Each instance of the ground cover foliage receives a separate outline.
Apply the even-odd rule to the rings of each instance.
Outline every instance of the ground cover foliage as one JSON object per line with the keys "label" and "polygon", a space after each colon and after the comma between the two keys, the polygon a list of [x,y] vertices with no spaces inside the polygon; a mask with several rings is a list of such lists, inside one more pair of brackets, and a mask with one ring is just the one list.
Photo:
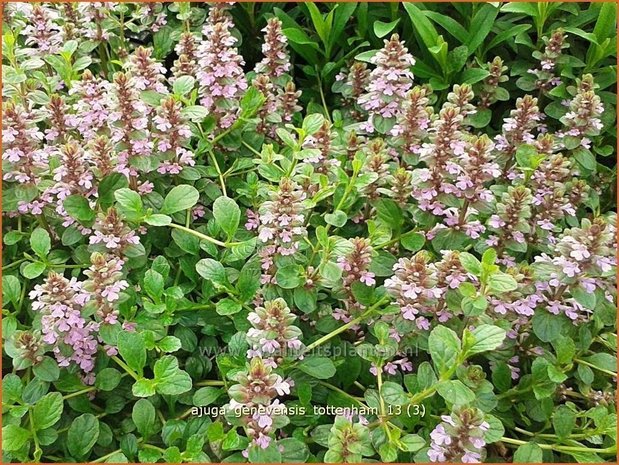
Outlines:
{"label": "ground cover foliage", "polygon": [[612,462],[616,455],[616,192],[616,5],[612,3],[266,3],[214,4],[192,3],[3,3],[3,384],[3,460],[19,462]]}

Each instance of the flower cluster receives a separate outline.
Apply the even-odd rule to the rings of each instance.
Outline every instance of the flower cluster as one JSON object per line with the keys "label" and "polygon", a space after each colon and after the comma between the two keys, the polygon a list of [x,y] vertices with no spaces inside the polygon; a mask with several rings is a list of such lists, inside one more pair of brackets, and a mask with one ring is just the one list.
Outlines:
{"label": "flower cluster", "polygon": [[410,69],[415,62],[414,58],[400,40],[398,35],[394,34],[389,40],[385,40],[385,46],[370,60],[376,67],[369,75],[366,92],[358,98],[358,104],[365,110],[369,112],[370,117],[366,125],[367,130],[372,132],[377,122],[374,118],[394,118],[401,112],[401,104],[405,99],[407,91],[412,87],[413,75]]}
{"label": "flower cluster", "polygon": [[299,249],[299,239],[305,232],[304,222],[305,218],[303,214],[304,208],[303,201],[306,196],[296,183],[288,178],[283,178],[280,183],[279,189],[271,193],[271,200],[264,202],[259,209],[259,217],[258,236],[260,241],[264,244],[260,253],[263,271],[262,284],[274,283],[274,257],[279,256],[288,256],[294,254]]}
{"label": "flower cluster", "polygon": [[274,357],[275,362],[287,355],[289,350],[293,353],[301,349],[302,345],[300,338],[302,334],[300,329],[293,325],[296,318],[282,298],[271,301],[266,301],[262,307],[258,307],[248,315],[248,320],[254,327],[247,332],[248,342],[252,345],[252,349],[248,351],[248,357]]}
{"label": "flower cluster", "polygon": [[443,421],[430,433],[432,441],[428,456],[432,462],[449,462],[480,463],[482,452],[485,445],[484,434],[491,427],[483,418],[481,411],[474,409],[462,409],[440,417]]}
{"label": "flower cluster", "polygon": [[[41,319],[43,342],[52,346],[54,354],[60,366],[68,366],[72,361],[88,374],[94,369],[94,360],[99,346],[96,336],[99,324],[93,321],[87,321],[82,315],[82,309],[91,296],[83,290],[83,285],[74,278],[69,280],[58,274],[51,272],[43,284],[37,284],[29,296],[33,301],[33,310],[40,312],[42,316]],[[68,355],[66,348],[70,349]]]}
{"label": "flower cluster", "polygon": [[543,53],[534,51],[533,56],[540,60],[540,68],[528,70],[537,78],[535,86],[541,89],[547,91],[560,84],[562,80],[555,75],[557,63],[561,56],[563,49],[569,48],[569,43],[567,43],[565,34],[562,29],[556,29],[550,37],[542,37],[546,45]]}

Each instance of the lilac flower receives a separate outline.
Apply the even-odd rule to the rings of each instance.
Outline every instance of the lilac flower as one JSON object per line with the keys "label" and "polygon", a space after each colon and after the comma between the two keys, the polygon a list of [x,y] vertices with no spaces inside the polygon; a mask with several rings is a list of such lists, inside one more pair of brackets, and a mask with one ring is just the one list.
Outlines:
{"label": "lilac flower", "polygon": [[282,30],[282,23],[277,17],[272,17],[267,20],[267,24],[262,30],[265,34],[262,50],[264,57],[260,62],[256,64],[255,71],[258,74],[266,74],[272,81],[276,81],[278,77],[282,76],[290,71],[291,66],[287,50],[287,39]]}
{"label": "lilac flower", "polygon": [[207,108],[218,120],[219,126],[224,129],[230,127],[235,120],[238,109],[238,101],[242,92],[247,89],[247,82],[245,78],[243,68],[244,62],[234,46],[237,40],[229,31],[233,26],[231,19],[227,16],[214,23],[209,22],[204,26],[203,33],[205,37],[198,50],[199,70],[196,76],[200,85],[199,92],[201,105]]}
{"label": "lilac flower", "polygon": [[108,81],[97,78],[88,70],[85,70],[80,81],[74,82],[72,87],[69,91],[69,95],[75,95],[78,97],[73,106],[75,117],[77,124],[77,128],[84,139],[91,139],[103,128],[107,125],[110,114],[110,109],[111,101],[109,94],[112,87]]}
{"label": "lilac flower", "polygon": [[258,229],[258,239],[267,245],[261,251],[263,269],[268,277],[272,261],[271,257],[275,254],[286,256],[294,254],[298,248],[298,238],[305,234],[304,217],[303,212],[305,208],[302,203],[306,195],[300,190],[298,185],[285,177],[280,182],[279,189],[271,193],[271,200],[264,202],[259,209],[260,219],[260,225]]}
{"label": "lilac flower", "polygon": [[32,114],[23,107],[7,101],[4,105],[3,124],[3,160],[9,161],[9,168],[4,173],[3,180],[14,180],[22,184],[38,184],[40,172],[48,168],[47,159],[49,154],[41,148],[41,142],[44,136],[34,123]]}
{"label": "lilac flower", "polygon": [[191,166],[195,165],[194,156],[193,152],[185,147],[191,136],[191,129],[181,114],[182,105],[173,98],[172,96],[162,101],[161,106],[157,108],[157,113],[153,120],[157,130],[153,135],[157,138],[157,147],[159,152],[166,155],[166,160],[159,166],[158,171],[162,174],[168,173],[177,174],[182,170],[184,166]]}
{"label": "lilac flower", "polygon": [[437,271],[435,266],[429,262],[428,256],[424,253],[419,253],[411,258],[401,258],[394,266],[395,275],[385,280],[385,287],[390,295],[395,298],[395,304],[399,306],[404,319],[414,321],[422,313],[433,313],[437,307],[437,299],[442,296],[443,290],[436,287],[437,281]]}
{"label": "lilac flower", "polygon": [[487,65],[490,75],[484,79],[481,90],[479,93],[479,100],[478,109],[487,108],[498,100],[502,100],[499,96],[499,84],[500,84],[509,80],[508,76],[504,75],[508,68],[500,57],[496,56],[491,63],[490,61]]}
{"label": "lilac flower", "polygon": [[190,32],[184,32],[181,36],[179,42],[175,47],[175,51],[178,57],[172,68],[173,80],[183,75],[195,77],[197,70],[197,50],[198,48],[196,36]]}
{"label": "lilac flower", "polygon": [[575,96],[569,103],[569,110],[564,117],[561,118],[561,122],[567,127],[566,135],[580,138],[584,140],[585,136],[594,136],[599,134],[603,126],[600,117],[604,109],[600,97],[596,95],[595,90],[596,87],[592,75],[586,74],[578,81],[577,92]]}
{"label": "lilac flower", "polygon": [[555,74],[555,69],[563,49],[569,48],[569,44],[565,40],[565,32],[561,29],[557,29],[551,34],[550,38],[546,37],[542,38],[546,45],[543,53],[537,52],[532,53],[534,57],[540,59],[540,68],[529,70],[529,73],[537,77],[536,86],[540,89],[548,91],[562,82]]}
{"label": "lilac flower", "polygon": [[32,301],[32,309],[42,313],[41,323],[42,327],[43,341],[52,346],[54,354],[60,366],[68,366],[73,363],[79,366],[84,372],[88,373],[94,369],[94,360],[98,347],[98,343],[94,335],[98,329],[99,325],[93,321],[86,321],[81,314],[81,309],[89,299],[89,295],[82,290],[82,285],[74,278],[69,280],[51,271],[43,284],[39,284],[30,292],[29,296]]}
{"label": "lilac flower", "polygon": [[83,273],[89,278],[83,284],[83,290],[90,293],[89,301],[94,303],[96,307],[98,316],[106,323],[113,324],[117,321],[118,311],[115,307],[115,303],[120,297],[120,292],[128,288],[129,284],[126,280],[121,279],[123,275],[122,270],[124,262],[119,258],[109,255],[98,253],[91,254],[91,267]]}
{"label": "lilac flower", "polygon": [[123,222],[115,209],[111,208],[105,213],[100,213],[97,218],[93,227],[94,233],[90,238],[90,244],[100,244],[104,245],[108,252],[115,255],[122,256],[128,246],[139,244],[139,237],[128,227]]}
{"label": "lilac flower", "polygon": [[477,463],[481,462],[483,449],[486,444],[484,437],[485,432],[490,428],[490,424],[483,420],[483,413],[475,408],[454,410],[449,416],[441,416],[442,422],[437,425],[430,435],[431,439],[430,449],[428,452],[428,456],[432,462],[450,462]]}
{"label": "lilac flower", "polygon": [[398,116],[396,125],[392,128],[391,133],[394,136],[399,136],[402,141],[404,149],[409,152],[417,154],[420,152],[421,142],[427,137],[427,133],[430,126],[433,110],[429,105],[428,90],[424,87],[417,86],[407,93],[406,98],[402,105],[402,111]]}
{"label": "lilac flower", "polygon": [[400,107],[406,96],[407,91],[412,87],[413,75],[410,69],[415,63],[414,58],[400,40],[398,34],[393,34],[390,40],[384,40],[385,46],[370,60],[376,67],[370,74],[366,93],[360,96],[358,100],[359,105],[369,113],[368,128],[372,131],[374,127],[374,120],[377,116],[383,118],[394,118],[401,112]]}
{"label": "lilac flower", "polygon": [[167,87],[164,84],[165,74],[166,70],[164,66],[158,63],[151,57],[153,49],[140,46],[135,51],[128,59],[126,66],[133,78],[133,82],[136,89],[140,91],[148,90],[164,94],[168,93]]}
{"label": "lilac flower", "polygon": [[50,54],[54,54],[59,50],[62,39],[60,32],[60,26],[53,21],[59,17],[57,12],[43,5],[36,4],[28,14],[28,24],[20,33],[26,37],[26,45],[35,45],[34,53],[43,56]]}
{"label": "lilac flower", "polygon": [[257,307],[254,312],[249,312],[248,319],[253,327],[247,331],[247,339],[252,347],[251,352],[253,356],[263,356],[274,357],[276,362],[289,354],[288,350],[291,349],[293,354],[303,346],[299,339],[302,335],[301,330],[293,324],[296,318],[283,299],[279,298],[274,300],[265,302],[262,307]]}

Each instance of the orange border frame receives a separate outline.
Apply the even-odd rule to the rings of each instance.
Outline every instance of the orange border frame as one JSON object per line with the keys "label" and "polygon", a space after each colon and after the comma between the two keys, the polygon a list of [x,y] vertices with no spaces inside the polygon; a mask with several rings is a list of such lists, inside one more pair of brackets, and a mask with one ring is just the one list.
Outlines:
{"label": "orange border frame", "polygon": [[[551,0],[547,3],[615,3],[619,6],[619,0],[590,0],[586,1],[574,0]],[[210,2],[190,2],[193,3],[267,3],[271,0],[214,0]],[[493,3],[485,0],[432,0],[425,3]],[[173,0],[165,0],[161,2],[154,0],[122,0],[118,3],[175,3]],[[424,3],[422,0],[394,1],[383,2],[379,0],[365,0],[370,3]],[[82,1],[78,0],[52,0],[45,3],[95,3],[91,0]],[[0,0],[0,5],[11,3],[38,3],[28,0],[18,0],[14,1]],[[353,2],[357,0],[328,0],[314,3],[337,3]],[[3,243],[2,224],[2,218],[0,214],[0,252],[2,252]],[[616,379],[617,384],[615,395],[616,407],[619,403],[619,383]],[[0,35],[3,35],[2,27],[3,23],[3,8],[0,8]],[[537,1],[518,0],[511,0],[511,3],[541,3]],[[2,345],[2,316],[0,312],[0,349]],[[309,3],[309,0],[298,0],[290,3]],[[619,140],[619,124],[616,119],[616,133]],[[618,147],[615,146],[616,162],[619,161]],[[619,267],[616,276],[616,284],[619,289]],[[619,301],[617,307],[618,312],[616,322],[619,329]],[[3,101],[0,105],[0,117],[3,117]],[[619,94],[619,80],[615,89],[615,95]],[[617,365],[617,372],[619,372],[619,357],[616,353]],[[619,450],[614,463],[619,465]],[[616,187],[619,192],[619,176],[616,180]],[[0,204],[2,201],[2,188],[0,184]],[[617,262],[619,262],[619,247],[616,253]],[[0,376],[0,393],[2,389],[2,376]],[[619,61],[619,43],[617,43],[617,53]],[[2,72],[0,68],[0,85],[2,82]],[[0,133],[0,151],[2,146],[2,137]],[[483,462],[492,465],[501,465],[498,463]],[[2,433],[0,429],[0,445],[2,442]],[[2,59],[2,51],[0,47],[0,62]],[[619,422],[616,429],[619,437]],[[434,462],[420,465],[435,465]],[[619,208],[619,197],[615,206]],[[617,238],[619,243],[619,230],[617,230]],[[2,284],[0,280],[0,293],[2,290]],[[69,463],[62,462],[61,465],[69,465]],[[2,361],[0,357],[0,368],[2,368]],[[0,416],[0,428],[3,420]],[[129,463],[133,465],[141,465],[138,463]],[[3,273],[0,269],[0,279]],[[528,463],[524,465],[534,465]]]}

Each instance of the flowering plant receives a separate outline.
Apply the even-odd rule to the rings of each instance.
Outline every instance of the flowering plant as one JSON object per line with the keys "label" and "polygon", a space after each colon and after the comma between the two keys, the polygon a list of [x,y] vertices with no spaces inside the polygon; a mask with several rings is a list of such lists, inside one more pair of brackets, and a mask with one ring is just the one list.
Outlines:
{"label": "flowering plant", "polygon": [[616,284],[615,141],[615,4],[317,4],[67,3],[4,3],[3,8],[3,459],[18,462],[474,462],[611,462],[616,454]]}

